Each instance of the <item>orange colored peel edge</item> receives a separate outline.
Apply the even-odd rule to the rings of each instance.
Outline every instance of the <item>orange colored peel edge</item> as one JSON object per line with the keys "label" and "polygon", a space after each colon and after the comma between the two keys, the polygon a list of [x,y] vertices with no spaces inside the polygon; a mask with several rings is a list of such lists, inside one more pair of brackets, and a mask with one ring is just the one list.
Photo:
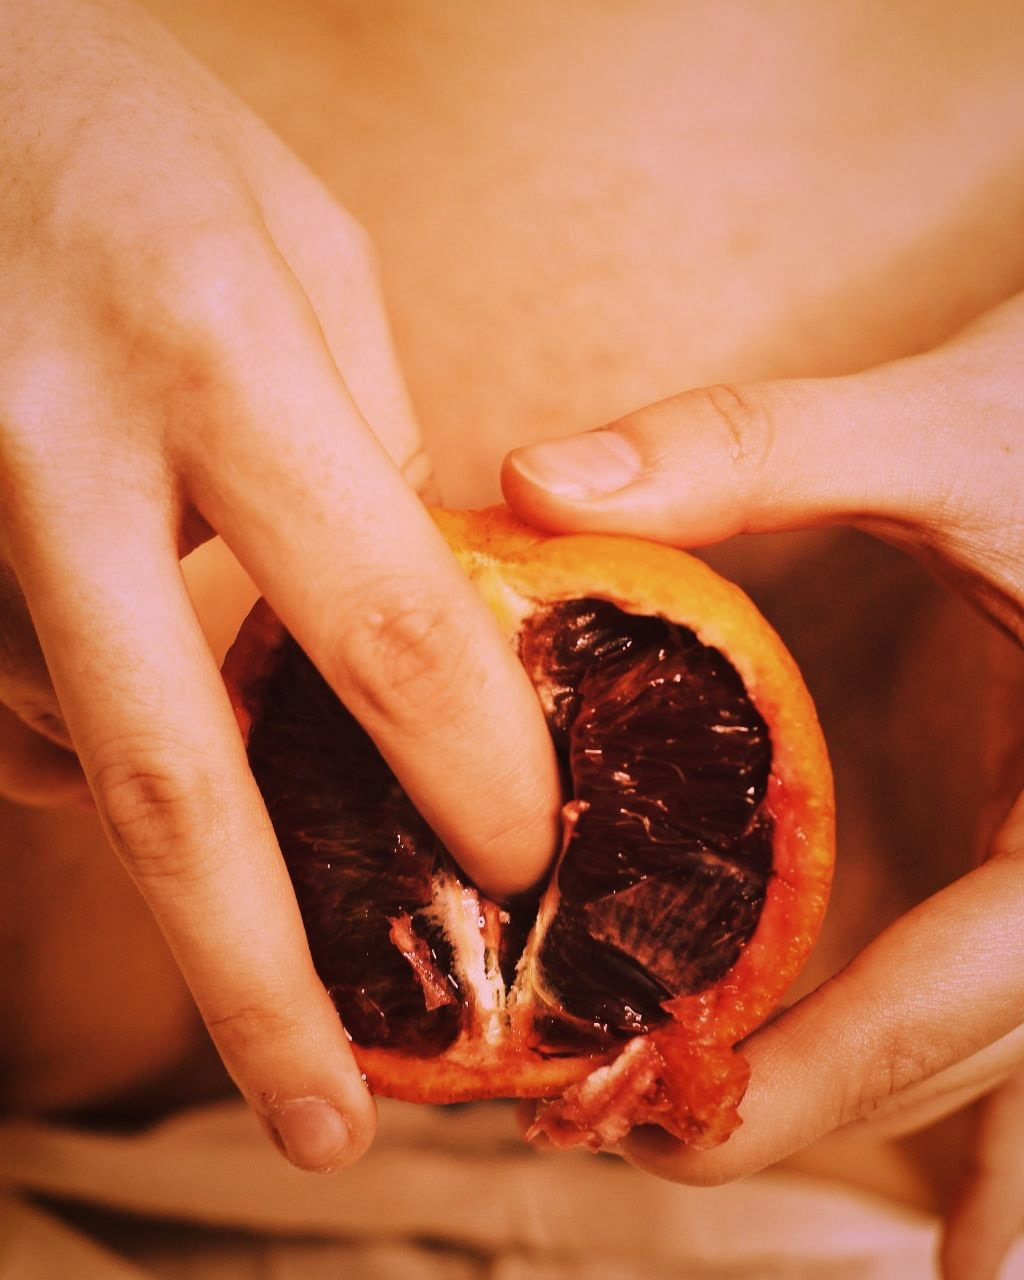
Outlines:
{"label": "orange colored peel edge", "polygon": [[[769,1017],[804,963],[818,933],[827,904],[834,858],[834,809],[831,770],[815,710],[798,669],[779,637],[741,590],[683,551],[634,539],[596,535],[549,536],[521,525],[504,507],[472,512],[435,511],[435,521],[467,574],[477,583],[511,641],[521,610],[565,599],[598,596],[634,614],[656,615],[691,629],[703,643],[721,650],[735,668],[772,734],[773,762],[765,805],[774,822],[773,870],[756,930],[731,969],[708,990],[666,1002],[674,1022],[638,1039],[650,1040],[667,1064],[668,1081],[650,1094],[651,1118],[693,1145],[708,1146],[724,1139],[739,1120],[736,1108],[747,1083],[746,1063],[731,1048]],[[360,1066],[373,1090],[417,1102],[444,1102],[486,1097],[550,1097],[568,1090],[569,1110],[586,1110],[585,1094],[601,1067],[614,1074],[619,1052],[546,1059],[521,1048],[511,1036],[494,1046],[465,1031],[442,1056],[415,1062],[393,1050],[353,1045]],[[225,676],[244,738],[259,698],[260,670],[268,667],[284,630],[263,601],[249,618],[225,664]],[[566,1107],[557,1102],[539,1131],[557,1130]]]}

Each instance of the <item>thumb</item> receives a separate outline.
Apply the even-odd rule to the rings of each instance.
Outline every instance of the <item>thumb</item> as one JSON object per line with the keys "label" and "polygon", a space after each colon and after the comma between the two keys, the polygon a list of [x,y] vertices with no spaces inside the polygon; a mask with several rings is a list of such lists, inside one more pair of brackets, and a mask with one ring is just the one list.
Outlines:
{"label": "thumb", "polygon": [[[859,388],[844,379],[706,387],[666,399],[595,431],[518,449],[508,456],[501,481],[509,504],[533,524],[564,532],[626,532],[683,545],[701,545],[737,534],[820,522],[864,500],[865,490],[885,490],[879,448],[850,448],[850,424],[858,424],[863,439],[864,412],[858,413]],[[837,448],[845,448],[855,466],[838,466]]]}
{"label": "thumb", "polygon": [[600,429],[515,450],[505,461],[501,480],[508,504],[525,521],[548,531],[627,533],[684,546],[698,546],[741,534],[840,523],[857,526],[913,551],[1024,642],[1024,414],[1024,298],[1022,294],[934,351],[851,376],[714,386],[676,395]]}
{"label": "thumb", "polygon": [[[828,523],[853,523],[901,542],[945,550],[944,536],[971,531],[980,545],[988,532],[1005,548],[1012,533],[1024,531],[1021,496],[1024,471],[1024,366],[1018,357],[1024,337],[1023,295],[1001,306],[934,351],[851,376],[716,386],[683,392],[598,430],[516,450],[505,461],[503,485],[508,502],[526,521],[553,531],[631,533],[684,545],[700,545],[745,532],[761,532]],[[971,558],[966,535],[950,550],[951,558]]]}

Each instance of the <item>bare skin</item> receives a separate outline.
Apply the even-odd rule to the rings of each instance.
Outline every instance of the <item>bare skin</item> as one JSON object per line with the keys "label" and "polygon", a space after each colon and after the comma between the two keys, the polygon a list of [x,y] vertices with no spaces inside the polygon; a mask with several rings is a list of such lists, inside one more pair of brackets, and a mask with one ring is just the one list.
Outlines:
{"label": "bare skin", "polygon": [[[624,11],[583,6],[500,5],[477,23],[452,21],[434,5],[404,5],[400,14],[308,0],[287,10],[231,4],[168,4],[153,7],[266,120],[371,232],[381,254],[385,294],[399,354],[447,502],[461,504],[493,499],[501,458],[510,447],[603,424],[700,384],[842,374],[931,347],[1023,285],[1020,64],[1022,33],[998,3],[973,12],[968,26],[957,6],[879,5],[833,25],[802,5],[729,17],[722,6],[648,3]],[[729,542],[714,557],[792,621],[791,643],[805,649],[831,712],[846,818],[844,918],[834,920],[807,985],[828,976],[884,926],[966,868],[1009,796],[990,760],[986,664],[994,653],[1011,690],[1019,668],[982,622],[911,574],[904,582],[905,625],[883,639],[906,648],[895,704],[920,717],[935,700],[919,653],[934,636],[936,669],[972,655],[949,694],[961,755],[954,770],[921,761],[900,780],[899,805],[877,803],[864,743],[899,770],[921,749],[878,720],[868,730],[832,685],[835,652],[814,654],[822,615],[797,607],[816,571],[827,579],[844,564],[897,575],[903,571],[832,532]],[[550,523],[596,516],[682,541],[702,541],[745,527],[751,513],[727,501],[734,475],[712,449],[700,457],[726,514],[700,529],[679,527],[676,466],[692,470],[695,461],[674,445],[666,451],[662,499],[614,511],[559,505],[521,470],[508,492],[527,514]],[[688,1156],[658,1154],[669,1175],[705,1182],[768,1162],[849,1115],[824,1100],[798,1135],[766,1069],[747,1106],[744,1137],[700,1167]],[[186,1059],[196,1030],[174,983],[153,964],[153,999],[136,1002],[141,980],[101,951],[96,960],[98,1005],[120,998],[148,1009],[167,1046],[164,1063]],[[956,1045],[936,1048],[923,1075],[966,1053],[963,1100],[979,1089],[971,1052],[1001,1032],[1006,992],[991,986],[992,1003]],[[56,1106],[127,1088],[159,1067],[127,1052],[94,1077],[55,1083]],[[980,1192],[1008,1162],[985,1137],[962,1221],[988,1221],[990,1243],[1013,1229]],[[862,1080],[898,1080],[868,1017],[853,1091],[874,1114],[880,1101]],[[40,856],[76,850],[75,835],[17,817],[17,840]],[[982,1276],[999,1249],[972,1253],[961,1228],[946,1255],[950,1277]],[[38,1043],[59,1044],[39,980]],[[993,1083],[1017,1061],[1012,1040],[988,1063]],[[850,504],[814,490],[817,507],[846,520]],[[778,506],[765,528],[807,522],[806,515]],[[1006,1092],[993,1132],[1021,1123]],[[894,696],[890,688],[861,703],[888,717]],[[856,672],[857,625],[837,632]],[[669,409],[663,428],[672,441],[690,418]],[[313,254],[306,287],[333,276]],[[362,414],[387,444],[386,415]],[[361,358],[342,368],[354,394]],[[360,402],[393,375],[369,378]],[[997,569],[1001,600],[1014,591]],[[979,947],[999,933],[977,927]],[[46,974],[44,947],[30,961]]]}

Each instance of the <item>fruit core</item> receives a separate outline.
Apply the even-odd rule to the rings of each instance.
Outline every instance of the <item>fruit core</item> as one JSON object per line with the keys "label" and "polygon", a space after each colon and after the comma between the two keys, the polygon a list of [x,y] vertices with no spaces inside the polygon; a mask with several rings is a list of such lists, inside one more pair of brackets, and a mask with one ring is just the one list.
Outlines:
{"label": "fruit core", "polygon": [[769,732],[731,663],[682,625],[625,612],[609,601],[584,597],[540,606],[521,619],[518,652],[538,692],[562,767],[566,799],[566,840],[548,886],[500,905],[477,892],[415,809],[372,743],[293,640],[285,634],[264,679],[249,736],[249,755],[296,889],[315,964],[354,1042],[428,1059],[444,1054],[460,1037],[516,1038],[522,1051],[548,1058],[607,1052],[672,1020],[665,1002],[712,988],[732,967],[757,927],[772,871],[773,827],[764,803],[773,759]]}

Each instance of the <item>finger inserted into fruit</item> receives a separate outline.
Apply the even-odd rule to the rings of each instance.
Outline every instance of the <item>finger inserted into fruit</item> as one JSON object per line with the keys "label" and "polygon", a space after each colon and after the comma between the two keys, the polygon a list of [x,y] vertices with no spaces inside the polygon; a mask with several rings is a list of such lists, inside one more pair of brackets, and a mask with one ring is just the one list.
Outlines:
{"label": "finger inserted into fruit", "polygon": [[624,538],[539,536],[495,509],[476,513],[437,513],[441,530],[492,607],[536,687],[563,770],[565,835],[561,855],[549,882],[534,893],[497,903],[479,892],[424,822],[369,739],[263,602],[250,615],[224,667],[250,756],[295,887],[318,973],[335,1001],[372,1088],[395,1097],[435,1102],[510,1095],[542,1099],[531,1132],[563,1145],[612,1146],[636,1124],[655,1123],[695,1146],[714,1146],[735,1127],[748,1069],[732,1047],[770,1014],[810,950],[824,912],[834,856],[831,776],[814,710],[790,656],[745,596],[685,553]]}

